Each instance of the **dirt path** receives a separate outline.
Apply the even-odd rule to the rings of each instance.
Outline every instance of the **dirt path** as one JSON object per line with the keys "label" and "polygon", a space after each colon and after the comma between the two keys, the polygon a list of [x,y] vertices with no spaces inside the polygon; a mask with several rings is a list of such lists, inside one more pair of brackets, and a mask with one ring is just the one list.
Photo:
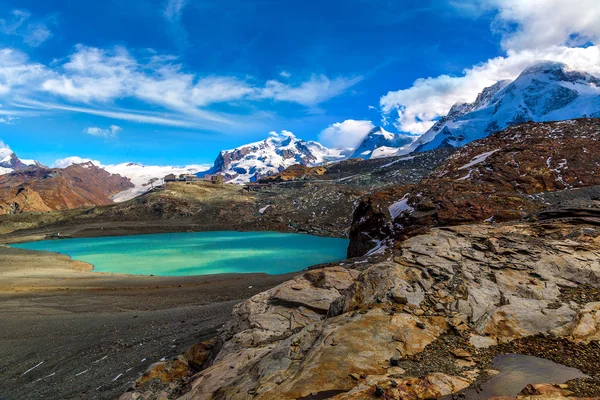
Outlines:
{"label": "dirt path", "polygon": [[227,320],[234,304],[290,278],[291,275],[275,276],[260,274],[248,274],[189,277],[148,277],[91,273],[87,264],[73,261],[62,255],[21,250],[0,246],[0,368],[0,399],[66,399],[73,398],[110,399],[125,391],[141,372],[154,362],[180,354],[192,344],[214,335],[217,329]]}

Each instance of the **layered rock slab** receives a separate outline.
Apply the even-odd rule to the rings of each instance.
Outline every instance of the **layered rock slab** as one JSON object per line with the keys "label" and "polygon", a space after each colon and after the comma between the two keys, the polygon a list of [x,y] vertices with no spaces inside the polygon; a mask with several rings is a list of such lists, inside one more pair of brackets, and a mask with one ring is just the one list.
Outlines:
{"label": "layered rock slab", "polygon": [[[583,285],[598,286],[600,281],[600,237],[595,228],[589,227],[586,234],[570,239],[575,226],[564,224],[513,224],[509,225],[477,225],[431,230],[428,234],[412,237],[401,244],[394,255],[380,259],[355,260],[331,267],[310,271],[266,292],[260,294],[237,306],[230,322],[223,329],[206,368],[194,375],[183,389],[182,399],[295,399],[326,395],[330,398],[372,398],[377,395],[387,398],[430,398],[456,392],[476,381],[482,372],[478,367],[477,348],[484,348],[536,335],[552,335],[581,343],[587,343],[598,340],[598,304],[561,301],[564,289]],[[409,374],[398,365],[408,363],[444,335],[456,335],[469,343],[469,350],[454,348],[452,367],[420,374]]]}

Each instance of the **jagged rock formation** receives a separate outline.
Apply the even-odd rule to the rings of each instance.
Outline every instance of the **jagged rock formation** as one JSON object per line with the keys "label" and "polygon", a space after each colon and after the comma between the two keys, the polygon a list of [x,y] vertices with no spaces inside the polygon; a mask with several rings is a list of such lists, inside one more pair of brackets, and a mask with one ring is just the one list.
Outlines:
{"label": "jagged rock formation", "polygon": [[0,214],[12,214],[28,212],[42,212],[54,210],[63,210],[87,206],[111,204],[111,196],[133,186],[129,180],[118,175],[113,175],[91,163],[87,163],[70,166],[64,169],[49,169],[40,167],[30,168],[0,176]]}
{"label": "jagged rock formation", "polygon": [[433,173],[417,185],[404,187],[396,187],[364,199],[356,209],[350,235],[351,241],[349,256],[362,255],[376,247],[392,246],[395,242],[426,231],[433,226],[453,225],[487,221],[504,221],[517,220],[547,208],[546,200],[538,194],[600,185],[600,119],[582,119],[549,123],[526,123],[514,126],[461,148]]}
{"label": "jagged rock formation", "polygon": [[428,131],[411,145],[404,148],[401,152],[408,153],[415,150],[421,151],[450,146],[459,147],[515,124],[531,121],[541,122],[562,120],[585,117],[600,117],[600,79],[582,71],[571,71],[566,64],[554,62],[542,61],[526,69],[513,81],[501,81],[483,90],[474,102],[454,105],[446,116],[442,118]]}
{"label": "jagged rock formation", "polygon": [[[351,261],[310,271],[238,305],[199,372],[190,367],[163,393],[179,399],[292,399],[329,398],[337,399],[404,398],[416,399],[438,397],[462,390],[485,376],[485,367],[504,343],[517,343],[535,335],[548,335],[592,349],[600,338],[600,298],[589,297],[583,302],[572,301],[564,295],[585,285],[597,285],[600,280],[600,229],[589,225],[574,225],[565,222],[540,224],[474,225],[432,230],[427,234],[410,238],[400,245],[394,256]],[[121,399],[154,398],[152,391],[143,393],[147,380],[138,382],[137,389],[124,395]],[[577,366],[598,379],[594,356]],[[160,365],[158,371],[173,367]],[[181,357],[176,363],[187,363]]]}

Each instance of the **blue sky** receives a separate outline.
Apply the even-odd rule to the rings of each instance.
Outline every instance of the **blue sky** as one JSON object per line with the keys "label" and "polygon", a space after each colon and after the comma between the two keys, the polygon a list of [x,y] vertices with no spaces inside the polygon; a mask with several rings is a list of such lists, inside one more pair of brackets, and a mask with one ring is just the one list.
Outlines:
{"label": "blue sky", "polygon": [[[0,2],[0,139],[20,156],[51,164],[58,158],[77,155],[111,163],[131,161],[153,164],[184,164],[212,162],[219,151],[265,138],[270,131],[287,130],[306,140],[318,140],[324,129],[335,129],[339,138],[324,144],[350,147],[368,126],[385,122],[389,131],[421,134],[456,101],[472,101],[479,91],[496,80],[510,78],[536,59],[573,59],[572,52],[578,52],[578,68],[598,64],[593,53],[599,33],[593,22],[585,24],[565,1],[549,0],[547,8],[526,0],[389,1],[385,0],[303,1],[106,0],[101,2],[66,0],[23,0]],[[551,32],[530,39],[529,30],[539,30],[551,22]],[[594,1],[588,0],[586,17],[594,16],[600,6]],[[561,6],[569,16],[554,21]]]}

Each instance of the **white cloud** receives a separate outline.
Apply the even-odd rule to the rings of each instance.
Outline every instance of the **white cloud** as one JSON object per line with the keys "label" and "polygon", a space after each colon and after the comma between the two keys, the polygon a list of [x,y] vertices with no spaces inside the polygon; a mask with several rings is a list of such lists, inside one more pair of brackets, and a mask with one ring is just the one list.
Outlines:
{"label": "white cloud", "polygon": [[289,78],[291,77],[291,73],[290,73],[286,71],[282,71],[278,74],[282,77],[285,78]]}
{"label": "white cloud", "polygon": [[297,103],[303,105],[312,107],[317,105],[341,94],[362,80],[362,77],[346,78],[337,78],[332,80],[323,75],[313,75],[309,81],[302,82],[300,85],[295,86],[283,83],[273,80],[267,81],[265,87],[260,92],[259,97],[264,98]]}
{"label": "white cloud", "polygon": [[187,4],[189,0],[168,0],[167,4],[164,11],[164,16],[170,21],[180,20],[182,11]]}
{"label": "white cloud", "polygon": [[248,99],[269,99],[292,102],[307,106],[315,106],[341,94],[350,87],[359,82],[362,78],[336,78],[332,80],[323,75],[314,75],[308,81],[295,85],[286,84],[273,80],[267,81],[264,87],[234,77],[220,76],[199,77],[182,71],[182,65],[171,64],[172,58],[161,59],[154,56],[147,64],[139,62],[125,49],[119,46],[109,50],[87,47],[79,45],[63,66],[61,75],[43,81],[42,90],[74,100],[87,103],[112,101],[124,97],[134,97],[149,103],[185,113],[195,113],[197,109],[211,104]]}
{"label": "white cloud", "polygon": [[464,70],[461,76],[444,75],[415,80],[411,88],[389,92],[380,98],[380,106],[384,114],[383,119],[393,112],[397,112],[395,125],[400,130],[416,134],[423,133],[432,126],[437,118],[446,114],[454,103],[461,102],[472,102],[482,89],[500,80],[516,78],[521,71],[536,61],[546,60],[562,62],[574,69],[581,70],[600,76],[600,47],[596,45],[585,47],[572,47],[600,41],[600,3],[596,0],[582,0],[575,3],[562,0],[454,0],[450,2],[463,14],[477,17],[486,12],[496,13],[491,29],[502,36],[502,45],[506,52],[505,56],[494,58]]}
{"label": "white cloud", "polygon": [[0,150],[9,150],[9,151],[11,150],[10,147],[1,140],[0,141]]}
{"label": "white cloud", "polygon": [[38,47],[52,36],[52,33],[45,22],[35,22],[25,23],[31,19],[31,15],[28,11],[16,9],[11,12],[11,15],[9,19],[0,18],[0,32],[9,35],[17,36],[21,37],[24,43],[32,47]]}
{"label": "white cloud", "polygon": [[35,24],[30,24],[28,28],[26,33],[23,38],[24,42],[30,46],[37,47],[53,36],[51,32],[45,23],[37,23]]}
{"label": "white cloud", "polygon": [[383,112],[387,114],[396,111],[397,115],[396,126],[399,130],[416,134],[422,134],[433,125],[436,118],[446,114],[454,103],[473,102],[482,89],[504,79],[515,79],[523,70],[537,61],[544,60],[563,62],[573,69],[586,71],[600,76],[600,46],[593,46],[585,48],[572,48],[564,46],[554,46],[543,51],[534,50],[508,51],[506,56],[491,59],[484,63],[465,70],[463,75],[458,77],[446,75],[442,75],[434,78],[418,79],[410,88],[404,90],[392,91],[381,97],[380,104]]}
{"label": "white cloud", "polygon": [[115,125],[111,125],[108,129],[104,129],[97,127],[89,127],[82,131],[86,134],[99,137],[102,137],[106,139],[116,138],[117,134],[123,129],[120,127]]}
{"label": "white cloud", "polygon": [[27,55],[17,50],[8,48],[0,48],[0,95],[5,95],[15,90],[24,89],[29,91],[38,86],[43,79],[51,75],[51,72],[43,65],[36,63],[31,63],[28,59]]}
{"label": "white cloud", "polygon": [[[5,116],[7,117],[0,117],[0,124],[2,124],[13,125],[15,120],[18,119],[18,118],[10,116]],[[1,141],[0,144],[2,144]]]}
{"label": "white cloud", "polygon": [[363,120],[345,120],[345,121],[332,124],[320,133],[319,137],[319,141],[326,146],[336,148],[356,148],[369,132],[375,127],[371,121]]}
{"label": "white cloud", "polygon": [[575,2],[562,0],[478,0],[474,4],[481,9],[497,12],[492,27],[494,31],[502,35],[502,45],[505,50],[545,49],[551,46],[565,45],[570,46],[579,46],[588,42],[597,43],[600,38],[600,3],[596,0],[579,0]]}
{"label": "white cloud", "polygon": [[65,157],[67,158],[58,159],[51,165],[55,168],[65,168],[71,165],[84,163],[91,162],[97,166],[102,168],[102,164],[99,161],[87,158],[82,158],[77,156]]}
{"label": "white cloud", "polygon": [[[242,79],[232,76],[200,76],[184,70],[175,57],[148,51],[136,57],[124,47],[103,49],[78,45],[66,59],[58,59],[48,66],[30,61],[25,53],[11,48],[0,48],[0,96],[5,98],[5,105],[40,110],[57,110],[86,113],[120,119],[153,124],[191,127],[224,131],[247,126],[272,117],[265,111],[247,112],[249,102],[261,102],[265,100],[292,102],[308,108],[312,108],[344,92],[362,79],[338,77],[331,79],[324,75],[314,75],[307,81],[284,83],[273,80],[262,83],[253,77]],[[120,110],[115,104],[124,99],[135,99],[153,107],[155,111],[141,111],[146,107],[142,105],[136,110]],[[229,113],[210,111],[211,105],[226,103],[232,106]]]}

